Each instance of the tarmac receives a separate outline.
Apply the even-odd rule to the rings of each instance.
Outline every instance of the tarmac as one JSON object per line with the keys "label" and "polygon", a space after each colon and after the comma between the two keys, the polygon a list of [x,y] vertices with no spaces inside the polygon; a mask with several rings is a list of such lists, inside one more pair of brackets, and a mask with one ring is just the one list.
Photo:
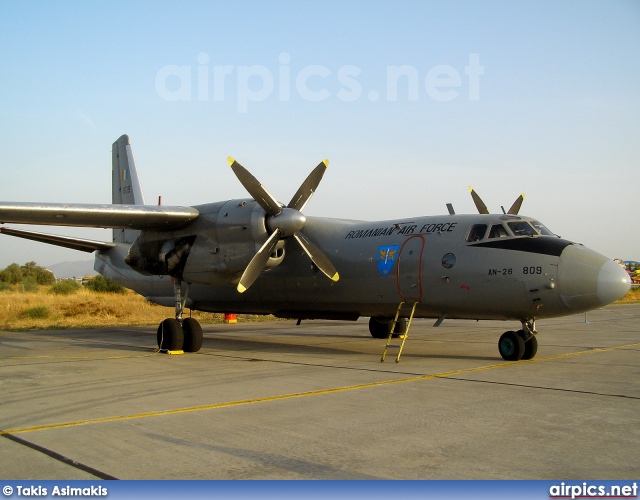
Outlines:
{"label": "tarmac", "polygon": [[399,364],[390,353],[384,363],[379,362],[385,341],[370,337],[366,318],[355,322],[305,321],[299,326],[289,321],[204,326],[205,338],[201,352],[174,356],[155,352],[155,327],[0,332],[0,478],[5,479],[407,479],[637,479],[640,456],[640,305],[614,305],[588,314],[538,321],[539,354],[531,361],[508,362],[501,359],[496,344],[502,332],[520,327],[514,322],[445,320],[441,326],[433,329],[434,320],[414,320]]}

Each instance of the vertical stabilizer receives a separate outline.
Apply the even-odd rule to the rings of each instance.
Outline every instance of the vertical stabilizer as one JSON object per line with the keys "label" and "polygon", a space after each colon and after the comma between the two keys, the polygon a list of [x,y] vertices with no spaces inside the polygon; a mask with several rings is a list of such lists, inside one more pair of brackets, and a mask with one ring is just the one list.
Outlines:
{"label": "vertical stabilizer", "polygon": [[[112,146],[112,204],[127,204],[144,205],[144,198],[138,177],[129,137],[123,134]],[[139,231],[134,230],[114,229],[113,234],[113,242],[132,243],[137,238]]]}

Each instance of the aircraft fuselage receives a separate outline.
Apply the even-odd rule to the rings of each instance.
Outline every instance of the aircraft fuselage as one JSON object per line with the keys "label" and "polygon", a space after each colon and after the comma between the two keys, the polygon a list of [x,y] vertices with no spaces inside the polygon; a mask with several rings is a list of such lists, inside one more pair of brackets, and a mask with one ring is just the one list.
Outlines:
{"label": "aircraft fuselage", "polygon": [[[360,316],[393,316],[400,302],[418,302],[414,317],[523,320],[559,316],[588,310],[606,303],[625,286],[618,266],[605,257],[582,246],[549,234],[522,235],[515,232],[523,221],[533,227],[542,226],[529,217],[512,215],[445,215],[373,222],[307,217],[305,232],[331,260],[340,274],[337,283],[326,279],[290,237],[279,255],[274,255],[270,266],[249,290],[241,294],[235,289],[240,275],[256,251],[267,238],[268,230],[264,226],[264,213],[254,200],[231,200],[195,207],[201,215],[194,223],[180,231],[155,233],[148,230],[137,244],[143,254],[165,255],[162,248],[166,241],[190,241],[190,248],[181,270],[181,279],[190,284],[188,307],[204,311],[267,314],[295,318],[330,318],[356,319]],[[109,254],[124,251],[120,248],[99,252],[96,270],[159,303],[171,306],[173,299],[173,286],[168,277],[152,276],[142,280],[139,273],[120,265],[120,272],[109,271],[122,257],[110,259]]]}

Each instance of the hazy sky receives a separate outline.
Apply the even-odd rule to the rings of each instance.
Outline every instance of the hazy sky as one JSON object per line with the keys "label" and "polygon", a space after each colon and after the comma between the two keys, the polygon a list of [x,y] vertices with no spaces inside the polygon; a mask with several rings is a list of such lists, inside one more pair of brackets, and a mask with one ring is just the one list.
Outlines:
{"label": "hazy sky", "polygon": [[[160,194],[165,205],[190,205],[248,196],[227,165],[226,156],[234,156],[286,204],[309,171],[326,157],[331,168],[305,211],[307,215],[375,220],[445,213],[447,201],[461,214],[475,211],[467,186],[475,187],[493,212],[509,206],[522,191],[527,195],[521,213],[537,217],[555,232],[613,258],[640,260],[640,228],[637,221],[640,187],[640,1],[627,1],[293,2],[79,2],[0,2],[0,200],[93,203],[111,202],[111,144],[123,133],[129,134],[147,203],[155,204]],[[92,258],[87,254],[0,235],[0,266],[34,260],[42,265]],[[111,231],[38,227],[42,231],[109,241]]]}

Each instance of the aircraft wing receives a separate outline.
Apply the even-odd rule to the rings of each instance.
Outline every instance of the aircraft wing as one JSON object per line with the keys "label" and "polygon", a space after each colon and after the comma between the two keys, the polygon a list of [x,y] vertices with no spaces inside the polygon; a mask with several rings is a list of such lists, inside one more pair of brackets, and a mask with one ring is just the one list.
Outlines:
{"label": "aircraft wing", "polygon": [[7,223],[87,227],[113,228],[147,230],[169,230],[178,228],[186,225],[198,217],[199,213],[195,208],[187,207],[155,206],[151,205],[69,204],[36,203],[30,202],[0,202],[0,224]]}
{"label": "aircraft wing", "polygon": [[87,252],[91,253],[97,250],[106,250],[115,247],[115,243],[102,242],[93,240],[70,237],[49,234],[15,229],[4,227],[0,227],[0,233],[35,241]]}

